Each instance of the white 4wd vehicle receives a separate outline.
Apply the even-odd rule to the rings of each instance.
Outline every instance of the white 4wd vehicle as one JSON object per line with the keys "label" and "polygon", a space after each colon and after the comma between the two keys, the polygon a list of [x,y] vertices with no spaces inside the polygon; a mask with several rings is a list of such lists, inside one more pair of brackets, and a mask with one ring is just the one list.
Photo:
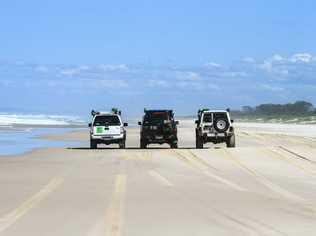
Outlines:
{"label": "white 4wd vehicle", "polygon": [[116,109],[112,109],[112,112],[100,112],[92,111],[91,113],[92,117],[92,121],[89,125],[90,129],[90,149],[96,149],[98,144],[105,144],[107,145],[115,143],[119,144],[119,148],[125,148],[126,138],[126,130],[123,128],[129,125],[122,122],[121,116],[121,112]]}
{"label": "white 4wd vehicle", "polygon": [[208,142],[211,142],[215,144],[220,143],[226,143],[227,147],[232,148],[230,147],[235,147],[235,138],[234,127],[232,126],[233,120],[231,120],[230,115],[229,109],[225,110],[216,110],[202,109],[198,111],[198,118],[195,122],[197,126],[196,129],[196,148],[203,148],[203,145]]}

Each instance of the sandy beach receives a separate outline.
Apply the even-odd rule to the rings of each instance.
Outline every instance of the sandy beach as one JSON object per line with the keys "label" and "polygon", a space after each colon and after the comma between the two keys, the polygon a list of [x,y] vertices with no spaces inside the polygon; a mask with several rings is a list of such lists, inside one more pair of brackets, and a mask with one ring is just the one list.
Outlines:
{"label": "sandy beach", "polygon": [[195,139],[193,122],[180,122],[179,133],[179,149],[172,150],[165,146],[153,145],[147,150],[139,150],[139,127],[130,127],[127,131],[127,149],[119,150],[116,145],[104,146],[97,150],[89,150],[88,145],[88,129],[82,129],[63,134],[46,135],[41,138],[53,140],[72,141],[82,141],[76,146],[37,149],[21,155],[0,157],[0,235],[10,236],[27,235],[77,235],[129,235],[138,236],[179,235],[183,236],[204,235],[316,235],[316,140],[304,131],[297,130],[298,136],[264,127],[257,128],[247,125],[240,125],[237,132],[237,149],[228,149],[223,145],[209,145],[203,150],[194,149]]}

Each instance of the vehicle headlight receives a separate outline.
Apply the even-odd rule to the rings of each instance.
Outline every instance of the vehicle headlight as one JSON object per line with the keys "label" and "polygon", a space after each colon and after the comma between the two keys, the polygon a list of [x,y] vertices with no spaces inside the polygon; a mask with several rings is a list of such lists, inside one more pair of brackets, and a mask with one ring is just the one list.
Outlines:
{"label": "vehicle headlight", "polygon": [[121,134],[124,133],[124,128],[122,127],[121,126],[120,131]]}

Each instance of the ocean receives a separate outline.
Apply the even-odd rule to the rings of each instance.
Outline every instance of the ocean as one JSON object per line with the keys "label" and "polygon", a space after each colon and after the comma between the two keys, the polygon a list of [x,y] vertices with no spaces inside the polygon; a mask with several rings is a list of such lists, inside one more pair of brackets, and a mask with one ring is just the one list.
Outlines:
{"label": "ocean", "polygon": [[80,144],[77,142],[53,141],[38,138],[43,135],[58,134],[69,132],[75,129],[82,127],[87,123],[78,117],[68,116],[45,115],[41,114],[32,115],[28,114],[16,114],[0,113],[0,156],[14,155],[27,152],[37,148],[48,147],[70,147]]}

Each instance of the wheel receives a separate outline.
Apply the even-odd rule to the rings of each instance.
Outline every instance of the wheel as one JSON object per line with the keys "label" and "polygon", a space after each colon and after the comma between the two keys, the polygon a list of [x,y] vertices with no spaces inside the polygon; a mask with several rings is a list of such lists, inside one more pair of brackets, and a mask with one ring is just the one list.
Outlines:
{"label": "wheel", "polygon": [[96,149],[97,147],[97,142],[95,140],[91,139],[90,140],[90,149]]}
{"label": "wheel", "polygon": [[147,148],[147,144],[145,140],[141,140],[140,143],[140,148],[142,149],[146,149]]}
{"label": "wheel", "polygon": [[178,147],[178,143],[176,142],[174,142],[170,144],[170,147],[173,149],[177,149]]}
{"label": "wheel", "polygon": [[199,149],[203,149],[203,140],[198,136],[196,136],[196,148]]}
{"label": "wheel", "polygon": [[226,130],[229,128],[229,124],[227,120],[222,118],[218,118],[215,122],[214,121],[215,125],[214,127],[216,131],[221,133],[222,132],[228,131]]}
{"label": "wheel", "polygon": [[119,148],[121,149],[125,149],[126,144],[125,140],[121,141],[119,144]]}
{"label": "wheel", "polygon": [[236,146],[235,139],[235,135],[233,134],[234,135],[230,136],[226,142],[227,147],[230,148],[234,148]]}

